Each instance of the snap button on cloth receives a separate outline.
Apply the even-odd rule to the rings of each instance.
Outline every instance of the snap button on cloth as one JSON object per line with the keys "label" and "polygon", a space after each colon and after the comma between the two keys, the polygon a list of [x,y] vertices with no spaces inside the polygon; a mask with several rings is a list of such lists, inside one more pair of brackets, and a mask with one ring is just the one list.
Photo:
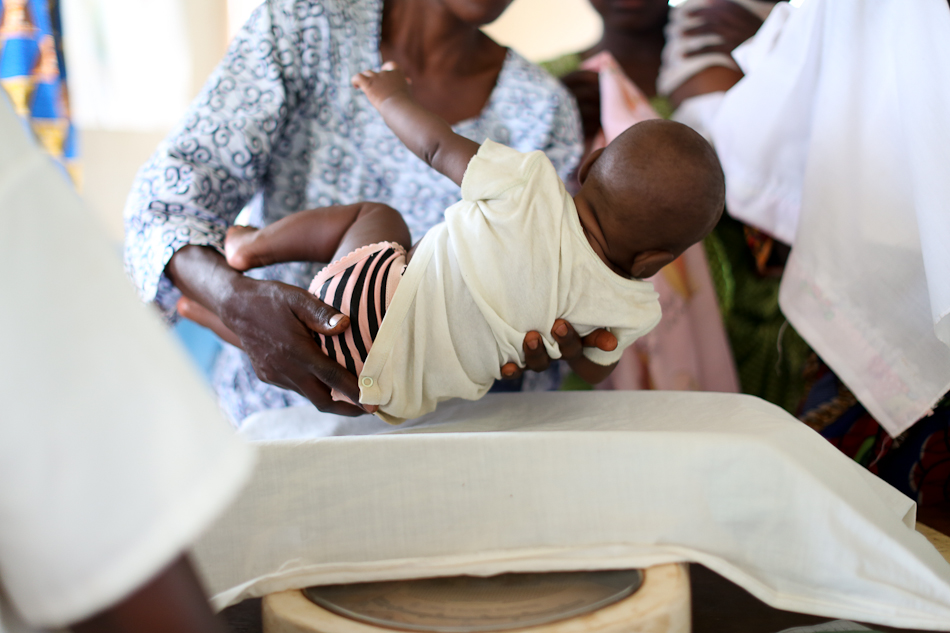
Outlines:
{"label": "snap button on cloth", "polygon": [[374,380],[373,378],[368,376],[363,376],[365,377],[361,378],[360,382],[363,387],[372,387],[374,384]]}

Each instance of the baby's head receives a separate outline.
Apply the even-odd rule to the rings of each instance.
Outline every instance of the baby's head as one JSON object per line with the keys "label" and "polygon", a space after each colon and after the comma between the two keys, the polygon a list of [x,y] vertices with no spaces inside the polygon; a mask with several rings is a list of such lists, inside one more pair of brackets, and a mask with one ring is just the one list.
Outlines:
{"label": "baby's head", "polygon": [[580,169],[581,189],[574,198],[580,220],[586,235],[594,250],[609,267],[622,276],[637,278],[650,277],[692,245],[705,237],[717,223],[724,207],[724,177],[717,157],[711,146],[697,133],[685,125],[665,120],[648,120],[632,126],[601,151],[592,153]]}

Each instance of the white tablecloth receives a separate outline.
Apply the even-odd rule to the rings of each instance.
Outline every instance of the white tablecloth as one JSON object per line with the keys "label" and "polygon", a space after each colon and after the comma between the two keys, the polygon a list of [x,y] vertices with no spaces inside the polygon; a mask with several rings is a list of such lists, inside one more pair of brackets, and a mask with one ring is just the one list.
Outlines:
{"label": "white tablecloth", "polygon": [[[777,608],[897,626],[938,629],[950,623],[950,566],[914,528],[915,504],[840,454],[821,437],[777,407],[751,397],[726,394],[663,392],[577,392],[491,395],[476,403],[449,403],[405,429],[389,427],[385,434],[262,443],[261,466],[244,495],[197,546],[197,557],[219,608],[248,597],[306,585],[445,575],[648,566],[673,561],[699,561]],[[283,418],[300,434],[309,418],[320,433],[340,432],[339,426],[314,410],[293,410],[267,413],[250,426],[278,429]],[[350,423],[358,433],[387,429],[367,419]]]}

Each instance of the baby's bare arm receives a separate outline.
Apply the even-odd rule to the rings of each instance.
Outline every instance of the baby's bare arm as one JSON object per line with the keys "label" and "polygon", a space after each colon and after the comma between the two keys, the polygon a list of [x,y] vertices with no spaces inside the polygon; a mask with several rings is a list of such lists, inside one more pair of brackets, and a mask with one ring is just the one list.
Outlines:
{"label": "baby's bare arm", "polygon": [[386,62],[379,72],[365,71],[353,77],[353,84],[364,92],[390,128],[408,149],[438,171],[460,186],[468,164],[479,148],[479,144],[455,133],[445,121],[435,114],[419,105],[412,96],[406,78],[400,69],[393,62]]}

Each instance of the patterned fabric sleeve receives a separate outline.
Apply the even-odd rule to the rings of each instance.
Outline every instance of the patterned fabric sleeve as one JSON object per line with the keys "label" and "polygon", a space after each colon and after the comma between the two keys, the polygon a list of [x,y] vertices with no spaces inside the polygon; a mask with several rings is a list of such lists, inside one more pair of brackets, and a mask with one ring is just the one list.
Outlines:
{"label": "patterned fabric sleeve", "polygon": [[232,43],[226,55],[190,107],[180,127],[171,134],[139,172],[125,209],[126,250],[125,259],[127,268],[144,301],[156,301],[169,319],[174,316],[174,304],[180,294],[162,272],[175,251],[189,244],[213,246],[221,251],[225,231],[263,182],[272,155],[281,151],[281,137],[290,110],[316,88],[316,80],[301,61],[303,47],[324,35],[315,27],[305,43],[294,30],[294,16],[271,2],[260,6]]}
{"label": "patterned fabric sleeve", "polygon": [[570,95],[566,89],[562,89],[552,95],[553,124],[551,136],[547,145],[540,148],[550,159],[563,182],[573,177],[583,152],[583,137],[580,122],[580,117],[575,100]]}
{"label": "patterned fabric sleeve", "polygon": [[535,93],[539,103],[530,109],[541,125],[548,128],[548,137],[541,143],[536,143],[528,147],[519,147],[521,143],[513,141],[512,146],[517,147],[522,151],[541,150],[549,157],[562,181],[572,178],[583,151],[583,139],[578,108],[575,100],[563,84],[537,65],[531,64],[526,68],[523,89]]}

